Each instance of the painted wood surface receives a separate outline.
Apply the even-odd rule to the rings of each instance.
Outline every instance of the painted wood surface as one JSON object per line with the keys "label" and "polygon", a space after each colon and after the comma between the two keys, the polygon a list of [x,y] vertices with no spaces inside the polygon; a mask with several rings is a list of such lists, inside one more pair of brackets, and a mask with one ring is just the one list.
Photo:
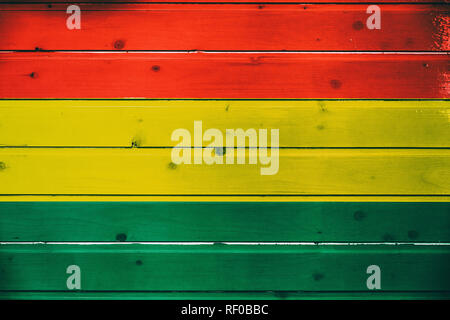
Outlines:
{"label": "painted wood surface", "polygon": [[[227,0],[230,4],[181,4],[184,0],[169,5],[139,0],[82,5],[82,29],[69,31],[65,26],[67,2],[13,4],[0,0],[0,50],[27,50],[31,52],[0,52],[0,98],[35,99],[143,98],[158,99],[240,99],[227,101],[97,100],[0,101],[0,299],[83,299],[87,298],[214,299],[222,298],[303,299],[344,298],[387,299],[450,298],[450,180],[448,102],[449,95],[449,42],[448,1],[418,0],[409,4],[394,0],[381,0],[382,30],[366,30],[367,4],[357,0],[311,1],[306,4],[280,4],[281,0],[269,1],[277,4],[249,4],[256,1]],[[280,128],[280,172],[273,176],[260,176],[261,165],[175,165],[171,160],[171,134],[177,127],[192,130],[193,120],[203,120],[205,128]],[[68,291],[66,267],[76,264],[82,268],[82,291]],[[376,292],[367,290],[367,266],[380,265],[382,290]],[[245,100],[252,99],[365,99],[360,101],[314,100]],[[301,242],[274,245],[260,242]],[[396,101],[366,99],[421,99]]]}
{"label": "painted wood surface", "polygon": [[0,6],[0,22],[5,27],[0,28],[0,50],[33,50],[37,48],[45,50],[243,50],[285,50],[304,51],[317,50],[340,51],[366,51],[370,50],[393,51],[445,51],[450,49],[449,34],[449,8],[445,5],[380,5],[382,23],[380,29],[370,30],[365,23],[373,13],[366,13],[369,4],[322,4],[318,5],[308,4],[295,5],[251,4],[230,5],[221,4],[80,4],[82,27],[78,30],[67,29],[66,21],[69,16],[66,12],[68,5],[64,4],[9,5]]}
{"label": "painted wood surface", "polygon": [[0,194],[0,203],[5,202],[77,202],[81,201],[86,202],[163,202],[262,202],[370,202],[424,202],[428,203],[435,202],[450,202],[450,196],[440,195],[419,196],[397,195],[336,195],[332,196],[328,195],[263,195],[180,195],[83,195],[10,195]]}
{"label": "painted wood surface", "polygon": [[187,53],[151,52],[141,53],[107,52],[12,53],[2,52],[0,56],[0,97],[5,98],[144,98],[234,98],[239,99],[300,98],[387,99],[403,99],[450,98],[447,54],[369,54],[307,53]]}
{"label": "painted wood surface", "polygon": [[277,195],[390,195],[394,194],[407,195],[450,195],[450,149],[420,149],[412,150],[376,149],[372,150],[362,149],[349,150],[341,149],[279,149],[279,171],[274,175],[261,175],[261,168],[270,165],[248,164],[248,157],[243,164],[185,164],[175,165],[171,159],[171,149],[93,149],[1,148],[0,153],[0,194],[12,195],[17,194],[96,194],[101,195],[108,194],[123,195],[132,194],[173,195],[245,195],[253,194]]}
{"label": "painted wood surface", "polygon": [[[127,3],[162,3],[160,2],[169,3],[241,3],[248,3],[261,2],[261,0],[224,0],[220,1],[204,0],[198,0],[194,1],[190,0],[167,0],[163,1],[159,0],[89,0],[89,3]],[[450,0],[407,0],[409,1],[401,0],[380,0],[376,3],[391,3],[395,4],[416,3],[448,3]],[[80,1],[74,0],[53,0],[47,2],[47,7],[49,4],[51,8],[54,4],[65,3],[80,3]],[[367,3],[367,0],[333,0],[332,3]],[[299,0],[267,0],[269,1],[264,1],[264,3],[299,3]],[[18,0],[13,3],[33,3],[38,2],[42,3],[42,0]],[[308,0],[307,3],[331,3],[331,0]],[[0,0],[0,4],[1,3],[11,4],[12,0]]]}
{"label": "painted wood surface", "polygon": [[[449,105],[447,101],[425,100],[388,101],[352,100],[345,101],[327,100],[310,101],[268,100],[245,101],[233,100],[218,101],[204,100],[188,101],[166,100],[70,100],[0,100],[0,146],[79,147],[156,147],[175,146],[179,142],[171,140],[172,133],[179,128],[185,128],[193,132],[194,128],[194,121],[202,120],[203,132],[210,128],[216,128],[225,134],[226,129],[268,129],[275,128],[280,130],[279,146],[284,147],[399,147],[450,147]],[[196,147],[195,141],[191,141],[192,145]]]}
{"label": "painted wood surface", "polygon": [[100,241],[115,242],[168,241],[259,242],[269,241],[276,242],[292,241],[306,242],[450,242],[450,204],[435,202],[428,203],[376,202],[0,202],[0,241],[66,241],[73,242]]}
{"label": "painted wood surface", "polygon": [[38,244],[20,245],[9,244],[0,246],[0,257],[1,265],[0,290],[59,290],[66,291],[67,267],[75,264],[81,268],[81,289],[87,291],[95,290],[202,291],[264,291],[268,290],[305,291],[369,291],[366,286],[368,265],[379,265],[382,273],[381,287],[384,292],[397,291],[450,291],[450,246],[386,245],[358,245],[352,246],[330,245],[214,245],[94,244],[80,245]]}
{"label": "painted wood surface", "polygon": [[437,291],[417,292],[407,291],[387,292],[383,291],[379,292],[375,291],[341,292],[315,292],[293,291],[271,291],[249,292],[222,292],[212,291],[180,292],[169,291],[160,292],[144,291],[136,292],[122,291],[120,292],[108,291],[18,291],[0,291],[0,299],[5,300],[87,300],[95,299],[104,300],[204,300],[446,300],[450,299],[450,291]]}

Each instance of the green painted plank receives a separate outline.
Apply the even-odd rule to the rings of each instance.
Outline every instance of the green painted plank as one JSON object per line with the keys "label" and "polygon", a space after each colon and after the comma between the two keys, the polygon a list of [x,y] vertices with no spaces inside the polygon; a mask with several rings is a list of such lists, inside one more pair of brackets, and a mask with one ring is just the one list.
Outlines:
{"label": "green painted plank", "polygon": [[439,202],[234,202],[0,202],[0,241],[171,241],[312,241],[321,242],[325,241],[374,242],[385,241],[412,242],[450,242],[450,203]]}
{"label": "green painted plank", "polygon": [[368,291],[366,283],[369,276],[366,272],[369,266],[376,265],[381,269],[381,289],[385,291],[450,291],[450,245],[201,245],[115,244],[1,244],[0,249],[0,290],[67,290],[66,281],[69,276],[66,272],[68,266],[77,265],[81,271],[81,289],[87,291],[95,290],[108,291],[113,290],[136,291],[144,290],[159,291],[299,291]]}
{"label": "green painted plank", "polygon": [[90,300],[94,299],[99,300],[164,300],[331,300],[379,300],[383,299],[394,300],[450,300],[450,291],[397,292],[375,291],[367,292],[310,292],[288,291],[239,292],[216,292],[212,291],[200,292],[153,292],[149,291],[133,292],[115,292],[111,291],[99,292],[75,291],[71,292],[45,291],[0,291],[0,300]]}

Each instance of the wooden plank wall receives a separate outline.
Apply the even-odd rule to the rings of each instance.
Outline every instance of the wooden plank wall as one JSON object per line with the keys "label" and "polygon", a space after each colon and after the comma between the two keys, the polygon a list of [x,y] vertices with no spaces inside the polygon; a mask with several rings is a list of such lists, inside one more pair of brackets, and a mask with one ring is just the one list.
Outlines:
{"label": "wooden plank wall", "polygon": [[[447,0],[382,1],[372,4],[357,0],[312,0],[305,4],[287,0],[231,0],[212,3],[206,0],[188,1],[16,1],[0,1],[0,299],[194,299],[343,299],[450,299],[450,156],[449,5]],[[226,148],[225,141],[195,140],[195,125],[200,120],[203,131],[216,128],[225,138],[227,129],[279,130],[279,141],[269,139],[267,145],[278,160],[275,174],[261,175],[268,163],[250,163],[253,148]],[[171,136],[180,127],[192,133],[191,145],[181,147],[192,163],[174,163],[172,155],[179,142]],[[81,8],[81,29],[67,29],[67,6],[74,4]],[[381,11],[381,29],[367,28],[368,6],[376,4]],[[233,159],[234,164],[193,163],[198,154]],[[381,287],[369,287],[367,281],[373,266],[380,268]],[[80,271],[80,283],[72,279]]]}

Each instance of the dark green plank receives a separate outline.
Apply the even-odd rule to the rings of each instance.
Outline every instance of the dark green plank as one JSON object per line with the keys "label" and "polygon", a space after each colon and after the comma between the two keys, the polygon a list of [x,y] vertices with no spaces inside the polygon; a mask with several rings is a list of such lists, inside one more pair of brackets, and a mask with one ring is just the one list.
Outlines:
{"label": "dark green plank", "polygon": [[123,291],[119,292],[109,291],[100,292],[86,291],[74,291],[70,292],[64,291],[0,291],[0,300],[18,299],[23,300],[90,300],[94,299],[109,300],[127,300],[131,299],[150,300],[327,300],[331,299],[336,300],[342,299],[349,300],[379,300],[383,299],[394,300],[450,300],[450,291],[397,292],[374,291],[368,292],[315,292],[285,291],[240,292],[216,292],[212,291],[198,292],[155,292],[147,291],[131,292]]}
{"label": "dark green plank", "polygon": [[81,289],[86,291],[97,290],[105,291],[113,290],[138,291],[142,290],[161,291],[311,291],[319,292],[368,291],[366,281],[369,276],[366,272],[368,265],[378,265],[381,269],[381,289],[387,292],[394,291],[450,291],[450,245],[177,245],[131,244],[4,244],[0,246],[0,290],[66,290],[66,268],[70,265],[78,265],[81,269]]}
{"label": "dark green plank", "polygon": [[352,241],[446,242],[450,241],[450,203],[390,202],[0,202],[0,241],[198,241]]}

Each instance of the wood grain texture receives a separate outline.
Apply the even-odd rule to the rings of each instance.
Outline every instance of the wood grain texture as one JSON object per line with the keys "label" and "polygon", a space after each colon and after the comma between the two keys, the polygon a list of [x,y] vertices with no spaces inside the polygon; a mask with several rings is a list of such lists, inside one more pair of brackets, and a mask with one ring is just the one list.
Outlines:
{"label": "wood grain texture", "polygon": [[381,268],[381,287],[384,292],[397,291],[450,291],[450,246],[380,245],[359,245],[351,246],[329,245],[200,245],[110,244],[102,245],[32,244],[26,245],[2,244],[0,248],[0,261],[1,265],[0,290],[57,290],[68,291],[66,284],[66,268],[70,265],[78,265],[81,270],[81,289],[85,291],[99,290],[202,291],[208,290],[241,291],[291,290],[318,291],[368,291],[366,284],[368,266],[376,264]]}
{"label": "wood grain texture", "polygon": [[435,202],[430,203],[374,202],[0,202],[0,241],[67,241],[71,242],[104,241],[110,242],[119,241],[172,241],[255,242],[283,242],[287,241],[310,242],[450,242],[450,204]]}
{"label": "wood grain texture", "polygon": [[[262,101],[128,101],[0,101],[0,294],[0,299],[62,299],[109,298],[189,299],[210,298],[313,299],[340,298],[391,299],[450,298],[450,245],[450,216],[449,101],[294,101],[284,100]],[[449,69],[449,11],[445,1],[420,0],[411,2],[428,4],[390,4],[397,0],[381,0],[382,30],[366,30],[367,4],[356,0],[337,0],[335,4],[277,4],[151,4],[138,0],[131,4],[98,3],[82,5],[82,30],[68,31],[65,25],[67,3],[0,4],[0,50],[30,50],[34,52],[0,52],[0,98],[35,99],[99,98],[222,99],[449,99]],[[193,120],[202,120],[206,128],[281,128],[280,172],[273,176],[260,176],[261,165],[175,165],[171,160],[171,133],[178,128],[192,129]],[[366,288],[367,266],[375,264],[382,268],[382,291],[373,293]],[[75,264],[82,269],[82,291],[68,291],[66,267]],[[267,52],[276,51],[442,51],[437,54]],[[209,241],[216,245],[158,244],[130,244],[134,241]],[[233,242],[320,242],[312,245],[224,245]],[[44,50],[117,50],[113,52],[40,52]],[[18,241],[55,241],[80,243],[22,243]],[[238,51],[252,50],[261,52],[201,52],[197,50]],[[196,52],[158,52],[154,50],[191,50]],[[88,241],[109,241],[113,244],[89,244]],[[384,242],[367,246],[352,242]],[[153,50],[149,52],[124,52],[128,50]]]}
{"label": "wood grain texture", "polygon": [[185,164],[175,165],[171,159],[171,149],[90,149],[2,148],[0,152],[1,169],[0,174],[0,194],[11,195],[18,194],[41,195],[65,194],[124,195],[130,194],[173,195],[333,195],[450,195],[450,149],[403,150],[385,149],[378,150],[304,149],[279,149],[279,172],[274,175],[261,175],[260,169],[269,165],[249,164],[247,157],[244,164]]}
{"label": "wood grain texture", "polygon": [[187,100],[183,101],[147,100],[74,100],[70,101],[52,100],[0,100],[0,146],[93,147],[128,147],[132,146],[147,147],[175,146],[179,142],[171,140],[172,132],[179,128],[185,128],[193,132],[194,121],[202,120],[204,133],[208,128],[216,128],[225,134],[226,129],[248,128],[265,129],[278,128],[280,132],[280,147],[450,147],[450,109],[447,101],[379,101],[359,100],[340,101],[330,100],[307,101],[271,100],[243,101],[229,100],[223,101]]}
{"label": "wood grain texture", "polygon": [[70,16],[66,13],[67,4],[53,4],[50,9],[47,4],[7,5],[0,6],[0,50],[34,50],[38,48],[45,50],[242,50],[283,50],[306,51],[314,50],[339,51],[367,51],[371,50],[392,51],[446,51],[450,49],[449,34],[450,23],[448,19],[450,11],[446,5],[380,5],[382,24],[380,30],[370,30],[366,25],[368,4],[337,5],[333,4],[310,5],[234,4],[120,4],[79,4],[82,12],[82,25],[80,30],[68,30],[65,20]]}
{"label": "wood grain texture", "polygon": [[128,98],[226,98],[249,99],[288,98],[297,99],[302,98],[403,99],[450,98],[448,75],[449,67],[447,54],[341,54],[287,53],[161,53],[156,52],[138,53],[111,52],[31,53],[14,53],[2,52],[0,56],[0,98]]}

